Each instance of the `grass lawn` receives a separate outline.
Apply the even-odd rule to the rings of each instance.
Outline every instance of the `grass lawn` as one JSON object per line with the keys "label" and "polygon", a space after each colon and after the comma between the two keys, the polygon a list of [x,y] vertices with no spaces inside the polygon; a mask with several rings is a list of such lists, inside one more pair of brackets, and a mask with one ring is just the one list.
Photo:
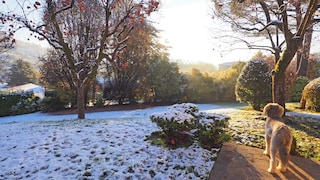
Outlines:
{"label": "grass lawn", "polygon": [[[294,154],[316,161],[320,161],[320,119],[315,117],[309,117],[302,114],[293,114],[287,113],[284,119],[285,123],[289,126],[293,133],[294,139],[296,145]],[[245,111],[237,112],[232,112],[227,115],[230,116],[229,125],[229,132],[232,134],[233,140],[240,144],[244,144],[253,147],[264,148],[264,133],[265,119],[260,111],[255,111],[247,107],[244,108]],[[298,112],[300,113],[305,111],[296,108],[300,104],[296,103],[289,103],[286,105],[288,111],[293,112]],[[319,113],[307,113],[312,114],[319,115]]]}

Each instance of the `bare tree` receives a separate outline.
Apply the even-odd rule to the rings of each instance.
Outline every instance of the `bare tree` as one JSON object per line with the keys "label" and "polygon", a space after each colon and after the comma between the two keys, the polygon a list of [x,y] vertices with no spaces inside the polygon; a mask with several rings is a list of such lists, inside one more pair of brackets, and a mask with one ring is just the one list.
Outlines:
{"label": "bare tree", "polygon": [[[20,10],[20,14],[10,11],[5,14],[1,14],[2,18],[8,23],[16,28],[12,28],[11,32],[14,32],[21,28],[27,28],[39,39],[47,40],[49,44],[62,54],[72,78],[72,80],[75,85],[77,97],[77,103],[78,119],[85,119],[85,91],[91,83],[96,77],[99,65],[103,59],[110,59],[123,49],[131,31],[130,30],[140,23],[152,12],[158,9],[159,2],[155,0],[150,0],[146,1],[142,0],[137,1],[133,0],[93,0],[89,1],[81,0],[46,0],[43,5],[37,1],[15,1]],[[40,14],[42,19],[30,18]]]}
{"label": "bare tree", "polygon": [[12,48],[13,48],[13,46],[15,42],[15,40],[11,38],[11,36],[6,34],[5,32],[0,31],[0,54],[1,54],[7,51]]}

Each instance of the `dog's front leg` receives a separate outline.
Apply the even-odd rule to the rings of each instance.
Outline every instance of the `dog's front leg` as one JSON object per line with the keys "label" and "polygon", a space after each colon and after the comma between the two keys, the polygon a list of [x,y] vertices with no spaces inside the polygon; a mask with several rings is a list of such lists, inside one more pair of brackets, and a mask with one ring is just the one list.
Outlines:
{"label": "dog's front leg", "polygon": [[263,154],[268,155],[270,155],[270,139],[271,139],[269,135],[268,137],[268,133],[265,133],[265,140],[266,146],[264,151]]}

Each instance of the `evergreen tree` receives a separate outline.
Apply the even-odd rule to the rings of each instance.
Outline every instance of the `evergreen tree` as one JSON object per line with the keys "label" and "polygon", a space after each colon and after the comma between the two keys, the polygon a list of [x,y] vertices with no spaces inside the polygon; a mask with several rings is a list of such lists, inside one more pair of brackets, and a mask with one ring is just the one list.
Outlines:
{"label": "evergreen tree", "polygon": [[237,100],[241,101],[246,102],[252,106],[254,110],[259,110],[267,103],[271,101],[271,75],[269,71],[269,66],[266,61],[259,59],[249,61],[247,65],[243,69],[240,75],[237,80],[236,88],[235,92],[236,94]]}
{"label": "evergreen tree", "polygon": [[8,84],[11,86],[24,85],[22,84],[31,83],[35,83],[36,81],[36,75],[31,63],[19,59],[14,63],[12,64],[11,69],[11,73],[9,77],[9,79],[10,79]]}
{"label": "evergreen tree", "polygon": [[170,62],[167,56],[161,56],[155,55],[152,59],[150,63],[150,72],[148,80],[150,82],[148,83],[152,89],[153,93],[153,100],[154,102],[158,100],[164,101],[168,102],[177,101],[180,93],[180,76],[178,64]]}

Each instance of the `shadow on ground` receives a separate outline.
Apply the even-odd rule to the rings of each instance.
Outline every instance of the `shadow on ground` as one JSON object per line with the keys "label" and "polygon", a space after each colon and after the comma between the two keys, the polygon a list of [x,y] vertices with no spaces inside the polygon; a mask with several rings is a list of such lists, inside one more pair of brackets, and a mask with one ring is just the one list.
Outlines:
{"label": "shadow on ground", "polygon": [[237,180],[248,179],[289,179],[320,179],[320,162],[315,162],[311,160],[296,156],[292,156],[287,171],[283,173],[278,171],[273,174],[268,173],[267,171],[269,163],[269,157],[263,155],[263,150],[261,149],[250,147],[243,145],[238,145],[234,142],[229,142],[224,144],[210,174],[209,180],[214,180],[228,179],[232,180],[237,179]]}

